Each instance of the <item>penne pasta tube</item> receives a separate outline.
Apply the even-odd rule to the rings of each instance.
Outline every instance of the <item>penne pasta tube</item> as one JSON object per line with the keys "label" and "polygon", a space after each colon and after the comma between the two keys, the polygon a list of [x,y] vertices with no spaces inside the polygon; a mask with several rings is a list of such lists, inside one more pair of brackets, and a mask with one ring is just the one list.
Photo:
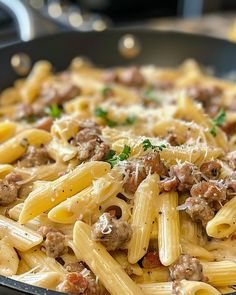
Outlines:
{"label": "penne pasta tube", "polygon": [[21,257],[25,262],[31,269],[36,269],[37,271],[48,272],[57,272],[60,276],[63,280],[67,272],[63,266],[57,262],[54,258],[49,257],[39,249],[35,248],[28,251],[19,253]]}
{"label": "penne pasta tube", "polygon": [[158,196],[159,192],[159,185],[158,187],[159,176],[155,174],[148,176],[139,186],[135,194],[134,201],[134,205],[132,215],[131,224],[133,232],[131,239],[128,246],[128,261],[133,264],[139,261],[147,252],[151,233],[152,227],[153,222],[155,218],[155,214],[157,209],[153,204]]}
{"label": "penne pasta tube", "polygon": [[3,178],[8,174],[13,171],[14,167],[12,165],[6,164],[0,164],[0,176],[1,180]]}
{"label": "penne pasta tube", "polygon": [[56,272],[41,272],[34,274],[35,273],[31,273],[19,275],[15,275],[11,276],[12,279],[28,284],[44,288],[51,289],[55,289],[58,284],[59,284],[61,280],[60,275]]}
{"label": "penne pasta tube", "polygon": [[96,198],[93,193],[93,189],[90,185],[90,187],[86,188],[82,191],[61,203],[49,211],[48,216],[48,218],[52,221],[67,224],[71,224],[75,222],[78,218],[84,218],[87,214],[92,213],[92,210],[97,206],[96,202]]}
{"label": "penne pasta tube", "polygon": [[94,161],[92,162],[88,162],[84,164],[79,166],[67,174],[46,185],[41,188],[31,192],[26,200],[22,211],[19,219],[20,223],[25,223],[33,218],[46,211],[52,208],[61,202],[77,193],[85,188],[91,184],[93,180],[107,173],[110,169],[110,165],[105,162],[98,162]]}
{"label": "penne pasta tube", "polygon": [[159,199],[158,226],[159,227],[158,232],[158,240],[159,254],[160,260],[163,265],[167,266],[171,264],[177,260],[180,254],[180,240],[179,217],[179,213],[176,208],[178,205],[178,194],[175,192],[168,193],[163,193],[159,195]]}
{"label": "penne pasta tube", "polygon": [[11,245],[18,250],[22,251],[26,251],[41,243],[43,240],[42,236],[40,235],[36,232],[8,218],[1,215],[0,216],[0,236],[1,238],[6,237],[10,245]]}
{"label": "penne pasta tube", "polygon": [[188,240],[184,240],[182,237],[181,241],[181,245],[182,253],[187,254],[188,254],[197,258],[201,260],[213,261],[215,257],[214,257],[213,253],[212,253],[199,245],[192,243]]}
{"label": "penne pasta tube", "polygon": [[7,239],[4,239],[0,241],[0,275],[8,276],[13,275],[15,275],[17,271],[19,263],[19,259],[17,254],[15,250],[12,246],[7,243]]}
{"label": "penne pasta tube", "polygon": [[[111,255],[110,255],[102,244],[91,240],[91,228],[83,222],[77,221],[74,228],[73,236],[73,240],[76,247],[80,255],[96,276],[98,276],[100,280],[105,287],[110,293],[112,295],[118,295],[122,294],[131,295],[139,295],[143,294],[141,290],[132,280],[125,272],[122,268]],[[80,242],[83,241],[83,243]]]}
{"label": "penne pasta tube", "polygon": [[22,259],[19,261],[19,263],[17,271],[17,273],[15,274],[20,275],[27,272],[31,271],[30,267],[28,266],[26,262]]}
{"label": "penne pasta tube", "polygon": [[122,267],[129,275],[132,274],[132,275],[141,276],[143,275],[143,269],[137,264],[139,263],[131,264],[128,262],[126,253],[121,251],[117,251],[113,253],[112,256]]}
{"label": "penne pasta tube", "polygon": [[235,285],[236,283],[236,262],[230,261],[221,261],[217,262],[202,262],[204,275],[208,277],[209,281],[209,283],[213,285],[214,286],[224,286]]}
{"label": "penne pasta tube", "polygon": [[222,238],[227,237],[234,232],[235,232],[236,228],[236,197],[234,197],[234,198],[227,202],[217,213],[213,219],[208,222],[206,229],[208,235],[215,238]]}
{"label": "penne pasta tube", "polygon": [[143,294],[146,295],[171,295],[172,293],[172,282],[164,282],[162,283],[157,283],[145,284],[141,284],[139,285],[142,290]]}
{"label": "penne pasta tube", "polygon": [[16,160],[22,156],[25,152],[28,145],[37,145],[44,144],[48,143],[51,139],[51,135],[47,132],[42,130],[36,129],[30,129],[22,132],[7,141],[0,145],[0,163],[3,164],[7,164],[12,162]]}
{"label": "penne pasta tube", "polygon": [[[202,282],[192,281],[183,280],[176,286],[176,290],[178,287],[178,291],[180,294],[189,295],[215,295],[220,294],[218,290],[208,284]],[[165,283],[161,283],[145,284],[139,285],[145,295],[169,295],[173,294],[172,290],[173,286],[174,286],[172,282],[167,282]]]}
{"label": "penne pasta tube", "polygon": [[14,136],[16,131],[17,125],[15,122],[9,121],[4,121],[0,123],[0,143],[4,142],[5,141],[11,137]]}
{"label": "penne pasta tube", "polygon": [[169,271],[167,267],[156,267],[158,268],[148,269],[142,269],[143,272],[142,275],[138,276],[137,275],[134,279],[136,283],[140,284],[162,282],[167,282],[169,279]]}
{"label": "penne pasta tube", "polygon": [[230,287],[217,287],[217,288],[220,293],[221,294],[225,294],[234,293],[235,292],[235,288],[228,286]]}

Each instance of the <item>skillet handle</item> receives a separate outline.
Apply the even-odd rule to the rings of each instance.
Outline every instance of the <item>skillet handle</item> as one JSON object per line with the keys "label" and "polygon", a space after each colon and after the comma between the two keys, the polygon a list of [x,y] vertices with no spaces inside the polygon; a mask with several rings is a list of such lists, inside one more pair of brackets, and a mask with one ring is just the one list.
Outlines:
{"label": "skillet handle", "polygon": [[26,0],[0,0],[0,6],[12,15],[17,26],[19,36],[22,41],[28,41],[38,36],[58,32],[58,26],[54,23],[36,13],[32,8],[27,5]]}

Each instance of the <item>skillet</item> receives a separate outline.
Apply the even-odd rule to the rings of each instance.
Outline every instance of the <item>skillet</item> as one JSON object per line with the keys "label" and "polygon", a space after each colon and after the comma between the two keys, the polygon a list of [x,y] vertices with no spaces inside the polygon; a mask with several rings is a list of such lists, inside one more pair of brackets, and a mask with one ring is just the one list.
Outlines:
{"label": "skillet", "polygon": [[[13,55],[21,53],[27,54],[33,63],[38,60],[43,59],[49,60],[54,66],[57,71],[65,69],[69,64],[72,58],[79,56],[84,56],[88,58],[97,65],[106,67],[113,66],[135,64],[151,64],[174,67],[178,65],[187,58],[194,58],[201,64],[207,66],[213,66],[216,76],[222,76],[236,70],[236,45],[228,41],[211,37],[173,32],[164,32],[138,28],[134,29],[115,29],[102,32],[64,32],[42,37],[26,42],[19,42],[0,48],[0,65],[1,69],[0,80],[0,90],[12,84],[19,77],[11,66],[11,59]],[[0,276],[0,295],[20,295],[24,294],[55,295],[59,292],[49,291],[41,288],[35,287]],[[129,58],[119,50],[119,45],[126,35],[139,45],[139,50]],[[230,294],[236,294],[235,292]]]}

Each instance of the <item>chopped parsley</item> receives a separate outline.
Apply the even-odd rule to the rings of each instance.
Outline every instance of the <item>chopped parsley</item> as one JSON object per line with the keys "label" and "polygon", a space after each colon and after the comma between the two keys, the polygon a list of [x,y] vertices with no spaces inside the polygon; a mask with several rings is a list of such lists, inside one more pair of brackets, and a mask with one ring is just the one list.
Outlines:
{"label": "chopped parsley", "polygon": [[129,116],[128,116],[125,121],[122,125],[127,126],[134,124],[137,119],[137,117],[133,115]]}
{"label": "chopped parsley", "polygon": [[211,127],[210,132],[215,138],[217,134],[217,127],[221,126],[225,121],[225,115],[226,117],[225,111],[222,107],[216,117],[212,120],[212,129]]}
{"label": "chopped parsley", "polygon": [[45,109],[45,112],[50,116],[55,119],[55,118],[59,118],[61,116],[62,110],[57,104],[54,104],[50,106]]}
{"label": "chopped parsley", "polygon": [[95,110],[95,116],[106,119],[108,114],[108,112],[100,107],[97,107]]}
{"label": "chopped parsley", "polygon": [[27,122],[28,123],[33,123],[37,121],[38,119],[38,117],[34,115],[28,115],[30,116],[26,116],[22,118],[22,120]]}
{"label": "chopped parsley", "polygon": [[151,148],[151,149],[155,149],[158,148],[161,152],[165,147],[166,149],[166,145],[164,144],[156,145],[152,145],[152,144],[149,139],[145,139],[142,143],[144,151],[145,151]]}
{"label": "chopped parsley", "polygon": [[125,144],[123,149],[121,153],[118,155],[115,154],[117,153],[113,150],[110,150],[105,160],[113,167],[118,164],[119,161],[123,161],[127,159],[130,156],[131,150],[130,146],[129,146]]}
{"label": "chopped parsley", "polygon": [[117,122],[108,118],[108,112],[102,108],[101,107],[97,107],[95,110],[95,116],[96,116],[105,120],[105,123],[110,127],[114,127],[119,125],[128,126],[126,125],[131,125],[136,121],[136,117],[134,116],[128,116],[125,121],[121,124],[120,124]]}
{"label": "chopped parsley", "polygon": [[144,90],[143,97],[148,101],[155,102],[153,103],[160,104],[160,102],[157,98],[153,92],[153,88],[149,87],[151,88],[146,88],[148,89]]}
{"label": "chopped parsley", "polygon": [[103,88],[102,88],[101,92],[102,96],[106,98],[107,97],[111,96],[113,93],[113,91],[111,87],[107,86]]}

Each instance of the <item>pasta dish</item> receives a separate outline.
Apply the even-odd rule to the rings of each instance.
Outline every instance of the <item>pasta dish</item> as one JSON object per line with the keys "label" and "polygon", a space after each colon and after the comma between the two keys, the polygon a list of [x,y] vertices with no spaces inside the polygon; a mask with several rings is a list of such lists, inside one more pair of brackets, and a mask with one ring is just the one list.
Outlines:
{"label": "pasta dish", "polygon": [[161,68],[157,66],[149,66],[103,69],[95,67],[81,58],[75,58],[65,72],[56,72],[48,61],[38,61],[28,76],[15,82],[13,86],[4,90],[0,97],[0,274],[25,283],[70,294],[97,295],[109,295],[226,294],[234,291],[236,282],[236,83],[211,76],[193,60],[187,60],[177,68]]}

